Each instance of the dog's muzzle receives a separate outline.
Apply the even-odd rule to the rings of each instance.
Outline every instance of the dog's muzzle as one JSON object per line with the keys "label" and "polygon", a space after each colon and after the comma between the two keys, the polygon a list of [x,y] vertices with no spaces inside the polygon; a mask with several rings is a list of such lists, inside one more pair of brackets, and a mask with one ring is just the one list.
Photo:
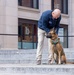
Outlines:
{"label": "dog's muzzle", "polygon": [[52,38],[52,35],[51,34],[47,34],[46,37],[47,38]]}

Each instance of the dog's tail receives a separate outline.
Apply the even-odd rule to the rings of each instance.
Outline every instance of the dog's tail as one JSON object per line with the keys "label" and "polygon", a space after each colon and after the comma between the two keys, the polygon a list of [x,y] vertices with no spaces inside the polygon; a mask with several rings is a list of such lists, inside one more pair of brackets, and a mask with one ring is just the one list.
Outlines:
{"label": "dog's tail", "polygon": [[74,64],[74,62],[66,62],[66,64]]}

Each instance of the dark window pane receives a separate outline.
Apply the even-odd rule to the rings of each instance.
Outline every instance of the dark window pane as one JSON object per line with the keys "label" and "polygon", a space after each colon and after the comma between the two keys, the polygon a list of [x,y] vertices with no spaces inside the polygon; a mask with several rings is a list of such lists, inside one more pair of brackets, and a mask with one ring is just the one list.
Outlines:
{"label": "dark window pane", "polygon": [[[67,39],[68,41],[67,36],[68,35],[67,31],[68,33],[67,28],[63,28],[65,27],[61,28],[60,27],[58,35],[60,39],[60,42],[64,48],[67,48],[68,47],[67,43],[68,43]],[[67,37],[64,37],[65,36]]]}
{"label": "dark window pane", "polygon": [[62,0],[62,13],[67,14],[68,14],[68,0]]}
{"label": "dark window pane", "polygon": [[22,0],[18,0],[18,5],[22,6]]}
{"label": "dark window pane", "polygon": [[18,22],[19,20],[18,27],[18,48],[27,49],[36,49],[37,45],[37,23],[39,22],[30,20],[19,19]]}
{"label": "dark window pane", "polygon": [[56,8],[61,9],[61,1],[59,0],[54,0],[54,10]]}
{"label": "dark window pane", "polygon": [[68,14],[68,0],[52,0],[52,9],[53,9],[57,8],[61,10],[62,13],[67,14]]}
{"label": "dark window pane", "polygon": [[38,7],[39,5],[39,1],[37,0],[33,0],[33,5],[32,3],[33,8],[37,8],[36,9],[40,7]]}
{"label": "dark window pane", "polygon": [[28,7],[38,9],[39,7],[39,0],[18,0],[18,5]]}
{"label": "dark window pane", "polygon": [[32,7],[32,0],[22,0],[22,6],[31,7]]}

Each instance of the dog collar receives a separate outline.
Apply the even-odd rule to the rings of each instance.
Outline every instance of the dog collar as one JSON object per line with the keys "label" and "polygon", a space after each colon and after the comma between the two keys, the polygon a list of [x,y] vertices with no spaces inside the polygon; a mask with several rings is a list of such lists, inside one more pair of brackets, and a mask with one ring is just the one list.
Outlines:
{"label": "dog collar", "polygon": [[58,38],[56,40],[52,40],[52,44],[56,45],[59,41]]}

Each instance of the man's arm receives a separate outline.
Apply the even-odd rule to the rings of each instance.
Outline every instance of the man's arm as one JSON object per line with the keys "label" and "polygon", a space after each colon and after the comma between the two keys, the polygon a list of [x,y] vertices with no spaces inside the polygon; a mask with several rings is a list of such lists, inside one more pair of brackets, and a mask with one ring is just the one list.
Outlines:
{"label": "man's arm", "polygon": [[47,34],[48,32],[49,34],[50,29],[49,31],[49,27],[48,29],[47,26],[44,22],[43,25],[44,23],[43,27]]}
{"label": "man's arm", "polygon": [[41,20],[42,24],[42,27],[40,26],[43,30],[44,28],[44,32],[45,30],[47,34],[50,30],[47,26],[48,24],[45,16],[42,16]]}

